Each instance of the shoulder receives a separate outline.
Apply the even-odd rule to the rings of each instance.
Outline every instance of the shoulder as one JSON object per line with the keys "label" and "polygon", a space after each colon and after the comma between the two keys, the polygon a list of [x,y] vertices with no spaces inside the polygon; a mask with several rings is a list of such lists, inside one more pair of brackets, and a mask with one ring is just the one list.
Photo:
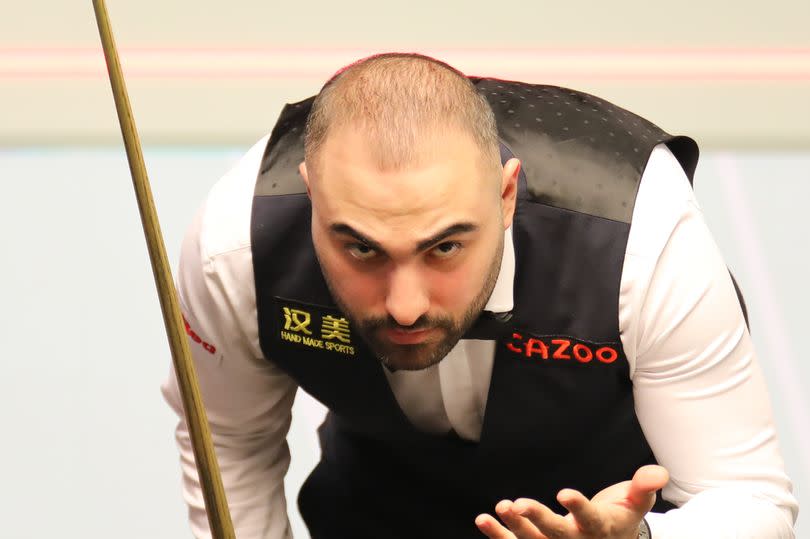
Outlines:
{"label": "shoulder", "polygon": [[266,137],[254,145],[212,188],[184,236],[177,272],[177,288],[184,315],[197,332],[214,342],[220,350],[237,350],[241,345],[234,336],[246,336],[251,348],[251,357],[260,357],[255,316],[255,297],[250,232],[251,210],[255,181],[266,142]]}
{"label": "shoulder", "polygon": [[[690,182],[679,162],[665,144],[658,144],[651,153],[640,182],[632,217],[620,283],[619,312],[619,324],[622,342],[630,364],[631,378],[635,370],[637,355],[645,348],[642,342],[651,309],[672,303],[676,296],[672,294],[672,279],[699,271],[696,262],[703,264],[708,260],[695,261],[689,249],[705,243],[708,234]],[[691,278],[694,290],[702,288]]]}
{"label": "shoulder", "polygon": [[205,200],[204,205],[198,218],[200,255],[204,259],[210,259],[229,252],[250,248],[250,222],[255,184],[269,135],[267,135],[254,144],[220,180],[213,186]]}
{"label": "shoulder", "polygon": [[633,212],[627,250],[629,256],[657,259],[678,223],[684,219],[700,213],[691,184],[679,161],[665,144],[658,144],[651,152],[640,181]]}

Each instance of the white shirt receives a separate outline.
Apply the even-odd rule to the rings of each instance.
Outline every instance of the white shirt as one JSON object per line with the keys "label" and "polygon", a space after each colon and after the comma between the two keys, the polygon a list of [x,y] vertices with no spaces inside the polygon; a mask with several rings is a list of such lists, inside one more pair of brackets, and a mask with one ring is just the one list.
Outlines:
{"label": "white shirt", "polygon": [[[638,419],[658,462],[672,474],[662,496],[680,507],[663,514],[646,516],[655,539],[736,538],[792,538],[798,507],[780,453],[766,388],[728,271],[706,226],[687,178],[669,150],[661,144],[654,149],[642,177],[633,215],[621,281],[618,318],[622,344],[628,360]],[[238,538],[282,539],[290,536],[283,481],[290,459],[285,437],[297,384],[260,353],[250,238],[250,215],[255,182],[267,137],[258,142],[213,188],[184,239],[177,279],[181,308],[197,338],[190,342],[234,524]],[[452,428],[465,439],[479,440],[495,350],[494,341],[461,340],[442,362],[424,371],[384,371],[401,408],[414,425],[428,432],[446,432]],[[196,537],[211,537],[173,371],[163,386],[164,396],[180,417],[177,434],[191,526]],[[502,268],[486,309],[496,312],[511,310],[514,255],[510,230],[506,232]]]}

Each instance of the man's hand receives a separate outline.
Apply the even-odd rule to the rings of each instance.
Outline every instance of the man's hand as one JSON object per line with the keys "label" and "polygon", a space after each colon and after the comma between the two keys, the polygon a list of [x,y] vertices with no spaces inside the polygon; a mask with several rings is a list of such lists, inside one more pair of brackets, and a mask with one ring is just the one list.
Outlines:
{"label": "man's hand", "polygon": [[474,520],[479,529],[491,539],[637,539],[640,522],[655,502],[655,492],[663,487],[669,480],[668,472],[662,466],[648,465],[639,469],[631,480],[613,485],[602,490],[591,501],[573,489],[562,489],[556,499],[570,512],[565,516],[558,515],[544,505],[532,499],[504,500],[498,503],[495,510],[507,527],[502,526],[494,517],[487,514],[480,515]]}

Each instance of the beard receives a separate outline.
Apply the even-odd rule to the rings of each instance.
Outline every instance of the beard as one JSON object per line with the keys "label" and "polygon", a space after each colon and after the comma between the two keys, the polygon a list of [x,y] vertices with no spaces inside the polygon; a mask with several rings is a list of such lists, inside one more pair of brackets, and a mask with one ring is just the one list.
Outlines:
{"label": "beard", "polygon": [[[363,317],[351,309],[347,302],[336,293],[336,288],[324,270],[323,275],[337,305],[349,321],[354,332],[360,336],[379,360],[390,370],[419,370],[428,368],[440,362],[454,347],[475,322],[483,310],[493,291],[499,274],[503,252],[503,234],[500,240],[481,290],[466,308],[460,317],[423,315],[411,325],[406,327],[401,325],[392,317]],[[424,342],[413,344],[397,344],[383,337],[386,331],[393,329],[422,330],[432,330],[441,337],[436,340],[430,339]]]}

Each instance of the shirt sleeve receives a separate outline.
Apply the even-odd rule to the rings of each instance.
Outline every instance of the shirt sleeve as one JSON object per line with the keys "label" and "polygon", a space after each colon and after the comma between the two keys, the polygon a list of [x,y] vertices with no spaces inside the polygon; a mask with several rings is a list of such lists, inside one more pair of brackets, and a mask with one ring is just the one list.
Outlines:
{"label": "shirt sleeve", "polygon": [[730,275],[704,220],[686,176],[669,150],[663,145],[654,150],[641,181],[623,271],[619,318],[623,343],[629,362],[638,419],[658,462],[669,470],[671,478],[662,496],[680,507],[663,514],[650,514],[647,518],[655,539],[708,538],[792,538],[798,507],[781,455],[766,387]]}
{"label": "shirt sleeve", "polygon": [[[250,153],[236,168],[217,184],[189,229],[183,242],[177,277],[177,287],[201,392],[236,534],[241,539],[283,539],[291,537],[287,515],[283,479],[289,464],[289,452],[286,441],[296,387],[293,381],[273,364],[263,359],[259,346],[251,252],[248,233],[252,184],[249,175],[256,157]],[[194,537],[211,537],[189,435],[173,368],[161,389],[166,400],[179,417],[176,436],[180,454],[184,496]]]}

